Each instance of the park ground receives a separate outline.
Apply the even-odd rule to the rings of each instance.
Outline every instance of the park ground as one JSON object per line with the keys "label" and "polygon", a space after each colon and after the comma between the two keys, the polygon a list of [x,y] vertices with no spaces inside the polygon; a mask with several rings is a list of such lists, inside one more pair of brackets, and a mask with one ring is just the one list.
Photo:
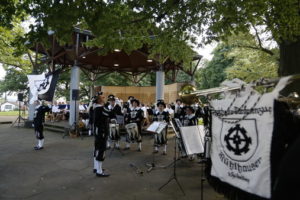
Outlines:
{"label": "park ground", "polygon": [[[92,163],[93,141],[93,137],[76,138],[62,137],[60,133],[45,132],[45,149],[38,151],[33,150],[36,141],[32,129],[19,128],[13,127],[9,124],[0,124],[0,199],[3,200],[69,200],[91,200],[95,199],[120,200],[159,200],[200,199],[201,191],[201,173],[202,165],[194,161],[193,162],[186,160],[179,161],[177,172],[178,180],[182,186],[186,194],[184,196],[174,180],[160,191],[157,189],[169,179],[172,174],[172,168],[160,169],[147,173],[145,163],[152,161],[152,147],[153,141],[151,136],[144,136],[143,141],[143,152],[135,152],[136,146],[132,144],[132,150],[124,152],[124,157],[117,151],[107,151],[107,157],[104,163],[104,168],[112,175],[108,178],[97,178],[92,172]],[[157,165],[166,165],[172,162],[173,156],[174,138],[170,137],[168,151],[168,155],[164,156],[159,154],[155,157]],[[226,198],[218,194],[204,181],[204,200],[222,200]],[[144,171],[143,175],[137,174],[135,169],[130,166],[132,163]],[[17,117],[0,117],[0,121],[13,120]]]}

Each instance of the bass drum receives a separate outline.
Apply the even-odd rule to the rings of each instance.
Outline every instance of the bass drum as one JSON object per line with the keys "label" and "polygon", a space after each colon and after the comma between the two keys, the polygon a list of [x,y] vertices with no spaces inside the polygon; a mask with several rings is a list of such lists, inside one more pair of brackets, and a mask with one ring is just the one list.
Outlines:
{"label": "bass drum", "polygon": [[112,141],[119,140],[120,138],[120,133],[119,124],[109,124],[109,137]]}
{"label": "bass drum", "polygon": [[138,127],[136,123],[130,123],[126,125],[125,124],[126,131],[128,135],[128,137],[130,140],[134,140],[134,139],[139,137]]}

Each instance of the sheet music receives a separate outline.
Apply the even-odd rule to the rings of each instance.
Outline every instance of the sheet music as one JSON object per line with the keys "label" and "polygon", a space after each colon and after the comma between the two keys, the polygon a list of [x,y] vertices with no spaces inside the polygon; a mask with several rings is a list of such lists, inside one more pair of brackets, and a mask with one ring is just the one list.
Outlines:
{"label": "sheet music", "polygon": [[204,126],[202,125],[197,125],[199,126],[194,126],[180,127],[180,130],[182,138],[186,151],[187,155],[197,154],[202,153],[204,153],[204,135],[205,137]]}
{"label": "sheet music", "polygon": [[152,123],[147,129],[147,131],[151,132],[160,133],[164,130],[163,129],[167,126],[167,123],[163,122],[158,122],[156,121]]}

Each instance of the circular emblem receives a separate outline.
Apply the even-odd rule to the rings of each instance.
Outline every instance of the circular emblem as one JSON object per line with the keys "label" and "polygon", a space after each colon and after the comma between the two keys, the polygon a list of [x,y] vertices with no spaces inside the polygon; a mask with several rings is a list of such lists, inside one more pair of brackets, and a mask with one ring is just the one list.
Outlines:
{"label": "circular emblem", "polygon": [[249,150],[249,146],[252,142],[251,138],[247,136],[247,132],[244,128],[239,125],[241,124],[236,124],[235,127],[231,127],[228,131],[228,132],[224,137],[224,139],[226,143],[226,148],[230,151],[231,151],[236,155],[241,156],[239,155],[246,154]]}

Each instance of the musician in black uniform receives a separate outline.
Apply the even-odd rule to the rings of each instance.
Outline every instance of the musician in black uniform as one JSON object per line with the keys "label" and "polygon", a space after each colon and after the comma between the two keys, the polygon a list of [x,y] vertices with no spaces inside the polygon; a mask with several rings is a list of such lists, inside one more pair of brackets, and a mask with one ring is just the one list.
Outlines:
{"label": "musician in black uniform", "polygon": [[[110,110],[110,115],[109,117],[111,125],[115,125],[115,129],[118,133],[113,134],[111,133],[110,132],[109,138],[110,140],[115,141],[115,146],[118,150],[120,147],[119,143],[120,139],[119,128],[116,127],[117,125],[118,127],[117,120],[117,116],[123,115],[122,112],[121,106],[117,104],[116,105],[116,100],[114,96],[112,95],[108,97],[109,104],[107,108]],[[110,141],[107,141],[107,148],[110,148]]]}
{"label": "musician in black uniform", "polygon": [[40,103],[37,99],[34,103],[35,106],[34,119],[33,118],[34,129],[38,142],[37,146],[34,147],[35,150],[39,150],[43,149],[44,140],[44,136],[43,131],[45,119],[45,113],[50,111],[51,110],[49,106],[44,105],[44,103],[43,101],[41,106]]}
{"label": "musician in black uniform", "polygon": [[93,129],[95,138],[95,144],[94,142],[95,147],[94,152],[94,174],[95,172],[97,177],[107,177],[110,175],[105,173],[104,172],[102,168],[102,164],[105,159],[106,144],[107,142],[109,132],[108,131],[108,127],[109,117],[110,111],[103,105],[105,104],[104,99],[104,97],[101,92],[98,96],[93,108],[94,116],[94,125]]}
{"label": "musician in black uniform", "polygon": [[194,108],[191,106],[186,106],[185,109],[185,113],[186,115],[184,117],[182,121],[182,125],[185,126],[193,126],[198,124],[198,120],[196,115],[194,114],[195,112]]}
{"label": "musician in black uniform", "polygon": [[174,118],[176,118],[182,120],[185,114],[184,109],[184,107],[181,100],[179,99],[177,99],[176,102],[174,113]]}
{"label": "musician in black uniform", "polygon": [[[157,134],[157,133],[155,134],[154,143],[154,149],[153,153],[158,153],[158,147],[162,145],[163,147],[164,145],[163,155],[166,155],[167,147],[167,130],[168,132],[167,126],[161,133]],[[170,118],[169,117],[169,113],[166,111],[163,110],[167,107],[163,101],[159,101],[157,104],[158,109],[154,114],[153,121],[164,122],[168,123]]]}
{"label": "musician in black uniform", "polygon": [[125,119],[127,124],[132,123],[138,124],[137,125],[137,133],[133,134],[128,134],[126,140],[126,146],[124,150],[126,150],[130,149],[130,143],[136,141],[138,144],[138,151],[140,152],[142,148],[141,144],[142,142],[141,131],[142,127],[142,123],[144,119],[144,117],[143,110],[139,107],[140,103],[139,100],[135,99],[133,99],[132,101],[131,99],[132,108],[129,109],[129,112]]}

